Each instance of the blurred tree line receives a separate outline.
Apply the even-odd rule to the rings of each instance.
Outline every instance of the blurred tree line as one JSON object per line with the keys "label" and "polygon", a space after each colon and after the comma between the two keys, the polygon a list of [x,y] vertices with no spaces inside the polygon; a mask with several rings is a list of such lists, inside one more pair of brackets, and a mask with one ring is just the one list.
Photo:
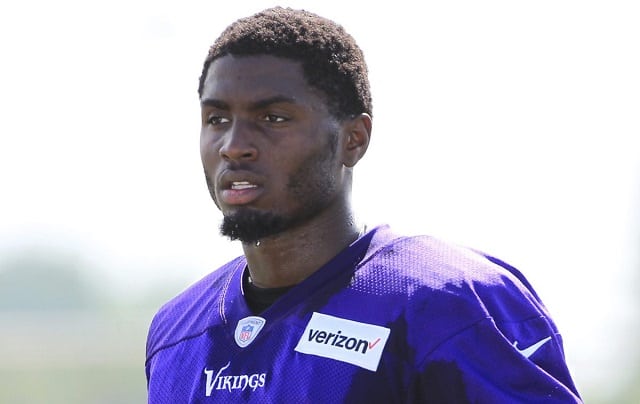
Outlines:
{"label": "blurred tree line", "polygon": [[56,251],[44,251],[35,249],[18,252],[3,259],[0,274],[0,310],[11,311],[15,310],[19,311],[81,310],[98,309],[104,302],[105,297],[99,289],[92,284],[84,274],[86,266],[78,257]]}
{"label": "blurred tree line", "polygon": [[144,374],[144,355],[147,329],[153,315],[161,303],[180,290],[179,286],[159,287],[149,294],[133,299],[120,296],[109,286],[101,284],[95,270],[76,254],[36,247],[6,254],[0,261],[0,404],[23,403],[69,404],[74,403],[146,403],[146,382]]}

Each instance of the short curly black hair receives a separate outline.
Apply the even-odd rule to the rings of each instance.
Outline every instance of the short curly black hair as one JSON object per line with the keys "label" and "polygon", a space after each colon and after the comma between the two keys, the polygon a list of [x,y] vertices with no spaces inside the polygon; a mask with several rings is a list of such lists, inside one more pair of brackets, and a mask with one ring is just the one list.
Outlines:
{"label": "short curly black hair", "polygon": [[364,113],[372,115],[372,103],[367,69],[363,53],[351,35],[335,22],[307,11],[276,7],[236,21],[224,30],[220,36],[211,47],[205,61],[199,83],[198,94],[202,96],[203,87],[210,64],[216,59],[230,54],[235,56],[264,54],[287,58],[301,62],[305,77],[310,85],[320,90],[326,95],[330,112],[339,119]]}

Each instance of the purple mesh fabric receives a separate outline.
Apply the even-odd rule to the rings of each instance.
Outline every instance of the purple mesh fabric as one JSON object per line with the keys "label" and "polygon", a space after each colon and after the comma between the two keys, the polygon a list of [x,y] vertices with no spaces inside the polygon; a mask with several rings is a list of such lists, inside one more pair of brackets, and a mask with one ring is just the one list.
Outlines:
{"label": "purple mesh fabric", "polygon": [[[259,316],[266,320],[263,328],[246,347],[240,348],[234,338],[237,323],[251,314],[241,293],[241,280],[246,261],[240,257],[207,276],[161,308],[151,324],[148,338],[146,368],[150,403],[228,403],[235,402],[270,403],[567,403],[581,402],[565,363],[561,338],[547,311],[522,275],[513,268],[494,258],[429,237],[398,237],[387,227],[379,227],[366,234],[303,282],[292,289]],[[306,330],[314,313],[324,314],[337,324],[344,320],[355,322],[352,330],[334,328]],[[364,332],[370,325],[389,329],[388,337],[354,338],[351,347],[361,338],[363,353],[350,348],[348,336]],[[360,354],[375,359],[374,351],[382,353],[373,371],[355,363]],[[311,355],[296,349],[301,342],[320,350]],[[343,335],[347,349],[338,342]]]}

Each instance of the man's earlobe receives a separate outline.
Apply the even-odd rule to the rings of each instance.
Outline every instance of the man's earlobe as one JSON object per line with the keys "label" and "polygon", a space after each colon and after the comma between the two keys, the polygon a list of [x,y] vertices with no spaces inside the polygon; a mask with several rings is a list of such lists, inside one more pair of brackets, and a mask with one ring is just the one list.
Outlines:
{"label": "man's earlobe", "polygon": [[372,128],[372,119],[367,113],[362,113],[350,119],[346,125],[347,137],[344,149],[344,158],[343,162],[345,166],[352,167],[363,157],[368,147],[370,141]]}

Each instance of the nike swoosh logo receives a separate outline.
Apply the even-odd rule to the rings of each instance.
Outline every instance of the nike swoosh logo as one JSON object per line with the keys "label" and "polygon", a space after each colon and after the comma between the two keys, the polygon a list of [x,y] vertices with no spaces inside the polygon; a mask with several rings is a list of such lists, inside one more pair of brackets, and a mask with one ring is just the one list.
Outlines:
{"label": "nike swoosh logo", "polygon": [[537,351],[546,343],[551,340],[551,336],[550,336],[546,338],[545,338],[530,346],[524,349],[518,349],[518,341],[514,341],[513,345],[519,352],[521,354],[526,358],[528,358],[534,354]]}

